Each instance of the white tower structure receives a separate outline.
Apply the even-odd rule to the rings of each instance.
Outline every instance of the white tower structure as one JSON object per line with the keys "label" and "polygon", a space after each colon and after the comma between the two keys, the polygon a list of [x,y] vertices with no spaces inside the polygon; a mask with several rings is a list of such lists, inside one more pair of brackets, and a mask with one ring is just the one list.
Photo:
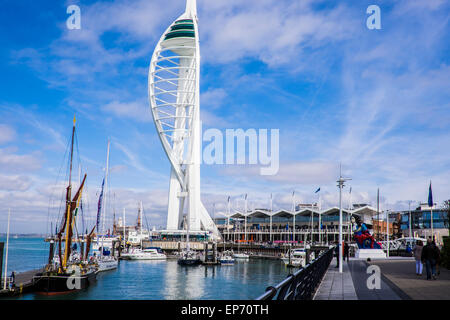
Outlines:
{"label": "white tower structure", "polygon": [[187,221],[190,231],[211,231],[214,239],[219,239],[220,235],[217,228],[200,199],[200,174],[201,130],[199,97],[200,57],[196,0],[187,0],[185,12],[168,27],[161,37],[154,51],[151,61],[149,72],[148,86],[151,111],[158,134],[166,154],[171,164],[167,226],[167,230],[181,230],[185,208],[188,216]]}

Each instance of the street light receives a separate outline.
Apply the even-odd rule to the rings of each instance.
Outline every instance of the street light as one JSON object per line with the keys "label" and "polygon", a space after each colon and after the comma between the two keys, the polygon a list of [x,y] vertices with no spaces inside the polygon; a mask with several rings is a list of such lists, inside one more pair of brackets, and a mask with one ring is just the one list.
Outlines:
{"label": "street light", "polygon": [[339,180],[337,180],[338,185],[339,189],[339,206],[340,210],[339,215],[339,240],[338,249],[339,253],[338,257],[339,261],[339,273],[343,272],[342,262],[343,264],[342,240],[343,242],[342,227],[342,222],[343,224],[342,217],[342,190],[344,186],[345,181],[352,180],[349,178],[343,178],[342,175],[341,170],[341,166],[340,168],[340,175]]}

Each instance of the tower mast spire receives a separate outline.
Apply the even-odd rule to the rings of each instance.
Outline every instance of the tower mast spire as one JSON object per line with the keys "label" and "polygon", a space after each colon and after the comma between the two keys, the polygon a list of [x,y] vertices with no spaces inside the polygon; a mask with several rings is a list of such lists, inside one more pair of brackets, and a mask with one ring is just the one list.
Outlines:
{"label": "tower mast spire", "polygon": [[186,13],[191,13],[196,16],[197,14],[197,7],[196,0],[187,0],[186,3]]}

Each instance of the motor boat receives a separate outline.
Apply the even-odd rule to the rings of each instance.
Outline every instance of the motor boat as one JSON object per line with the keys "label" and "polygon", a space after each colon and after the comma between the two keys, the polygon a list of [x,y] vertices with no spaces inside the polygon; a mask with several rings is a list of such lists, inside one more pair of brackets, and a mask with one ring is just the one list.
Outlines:
{"label": "motor boat", "polygon": [[118,259],[110,255],[99,255],[101,256],[97,256],[94,260],[94,262],[97,266],[97,272],[100,272],[112,270],[117,268],[118,266]]}
{"label": "motor boat", "polygon": [[121,254],[121,258],[127,260],[166,260],[167,256],[163,253],[161,249],[156,247],[147,247],[149,248],[139,249],[133,249],[129,252]]}
{"label": "motor boat", "polygon": [[281,259],[286,266],[295,267],[304,267],[306,264],[306,250],[304,249],[290,249]]}
{"label": "motor boat", "polygon": [[234,256],[233,257],[236,259],[249,259],[249,255],[244,253],[236,253],[232,255]]}
{"label": "motor boat", "polygon": [[223,252],[219,260],[220,264],[223,265],[232,265],[235,263],[235,259],[233,257],[233,253],[229,251],[224,251],[226,252]]}
{"label": "motor boat", "polygon": [[185,251],[181,252],[180,256],[177,262],[179,265],[183,265],[188,266],[201,264],[201,260],[197,252],[190,250],[183,250]]}

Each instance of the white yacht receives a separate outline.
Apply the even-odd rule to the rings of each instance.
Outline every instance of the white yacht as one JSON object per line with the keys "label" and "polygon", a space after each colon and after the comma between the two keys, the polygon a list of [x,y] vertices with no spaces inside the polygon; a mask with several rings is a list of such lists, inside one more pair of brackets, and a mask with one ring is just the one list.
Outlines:
{"label": "white yacht", "polygon": [[160,248],[152,247],[148,247],[150,248],[138,249],[131,249],[131,251],[126,253],[122,253],[120,258],[127,260],[166,260],[166,256],[162,251]]}
{"label": "white yacht", "polygon": [[282,257],[281,259],[285,265],[295,267],[304,267],[306,264],[306,250],[304,249],[290,249],[287,254]]}
{"label": "white yacht", "polygon": [[96,261],[97,266],[98,268],[97,272],[100,272],[112,270],[117,268],[118,266],[118,261],[115,257],[109,256],[100,256]]}
{"label": "white yacht", "polygon": [[233,257],[233,252],[228,250],[223,252],[219,260],[222,266],[223,265],[232,265],[235,263],[235,259]]}
{"label": "white yacht", "polygon": [[234,258],[239,259],[249,259],[249,255],[245,253],[234,253],[233,256]]}

